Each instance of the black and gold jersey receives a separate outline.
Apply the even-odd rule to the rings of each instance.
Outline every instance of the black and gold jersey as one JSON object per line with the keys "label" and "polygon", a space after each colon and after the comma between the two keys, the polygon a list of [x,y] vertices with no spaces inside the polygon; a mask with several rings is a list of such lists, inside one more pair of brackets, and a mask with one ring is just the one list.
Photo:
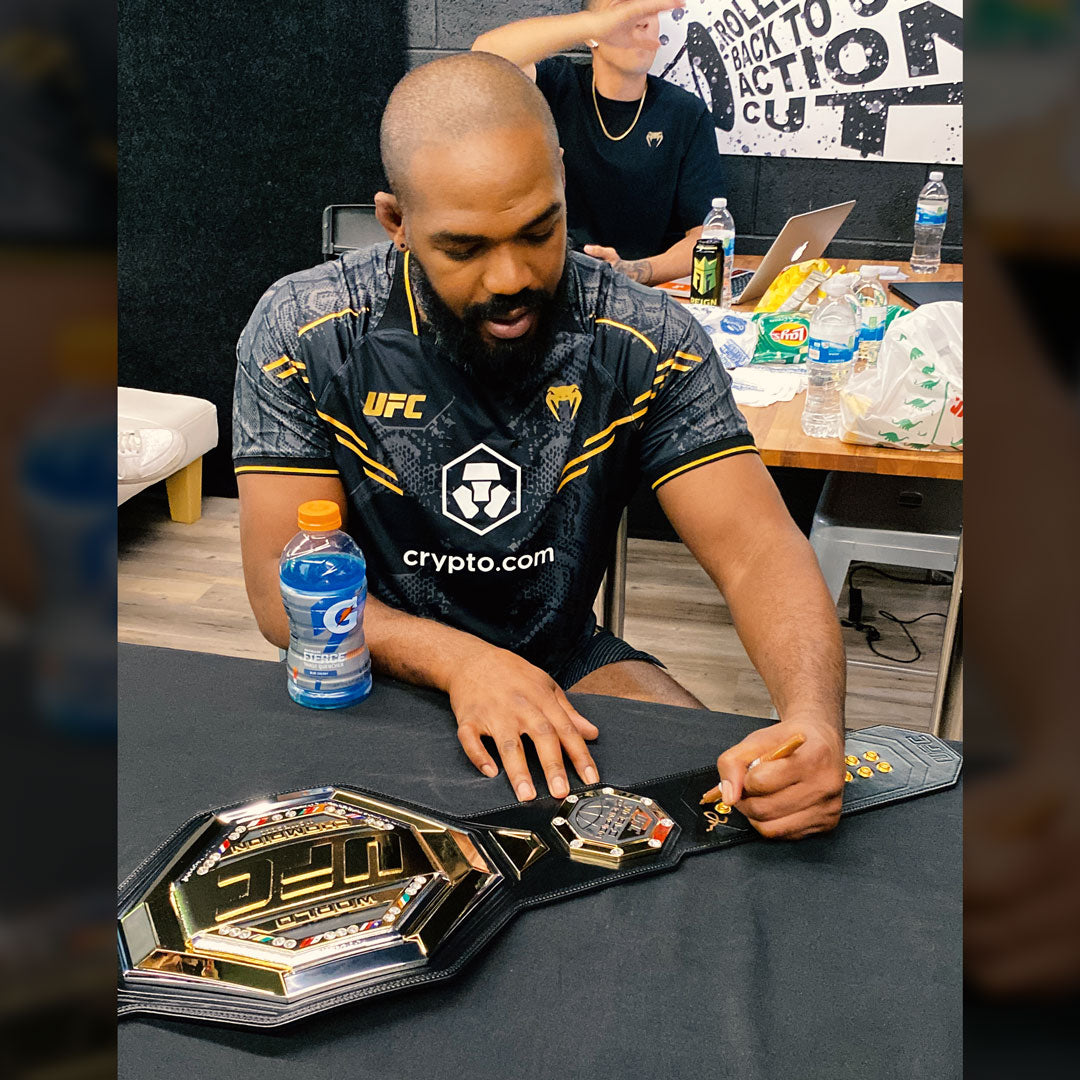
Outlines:
{"label": "black and gold jersey", "polygon": [[570,255],[567,301],[541,369],[522,374],[526,390],[512,404],[446,359],[418,313],[409,280],[409,258],[385,243],[286,277],[264,293],[239,341],[233,420],[235,472],[340,476],[349,501],[348,529],[366,553],[370,591],[391,606],[463,629],[553,672],[582,645],[595,628],[591,608],[622,511],[643,477],[655,488],[700,465],[755,448],[731,394],[729,377],[695,318],[662,292],[641,286],[585,255]]}

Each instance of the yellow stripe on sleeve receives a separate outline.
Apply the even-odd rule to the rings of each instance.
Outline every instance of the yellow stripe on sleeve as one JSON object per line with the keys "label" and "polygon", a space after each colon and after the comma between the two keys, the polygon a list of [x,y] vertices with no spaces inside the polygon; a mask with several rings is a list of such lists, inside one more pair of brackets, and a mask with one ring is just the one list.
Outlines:
{"label": "yellow stripe on sleeve", "polygon": [[686,353],[681,351],[676,351],[675,356],[684,359],[689,360],[696,363],[700,363],[702,359],[700,356],[693,354]]}
{"label": "yellow stripe on sleeve", "polygon": [[291,358],[287,355],[283,355],[278,359],[262,367],[262,370],[267,373],[271,372],[282,365],[288,363]]}
{"label": "yellow stripe on sleeve", "polygon": [[568,462],[564,468],[563,472],[564,474],[574,466],[604,451],[610,447],[614,441],[615,436],[611,435],[607,442]]}
{"label": "yellow stripe on sleeve", "polygon": [[403,495],[403,490],[385,479],[365,468],[364,469],[365,475],[393,491],[399,496]]}
{"label": "yellow stripe on sleeve", "polygon": [[312,329],[328,321],[336,319],[349,314],[357,316],[361,313],[356,310],[348,307],[346,308],[320,317],[300,327],[297,332],[298,337],[302,336]]}
{"label": "yellow stripe on sleeve", "polygon": [[615,428],[623,424],[631,422],[640,418],[648,411],[648,405],[636,412],[617,419],[610,424],[602,431],[584,440],[582,446],[587,447],[610,434]]}
{"label": "yellow stripe on sleeve", "polygon": [[584,474],[588,471],[588,466],[586,465],[564,477],[560,482],[556,490],[556,494],[561,491],[564,486],[572,480]]}
{"label": "yellow stripe on sleeve", "polygon": [[656,394],[654,390],[649,390],[640,395],[634,400],[633,405],[637,405],[645,400],[655,398]]}
{"label": "yellow stripe on sleeve", "polygon": [[317,415],[321,418],[351,437],[356,443],[364,449],[369,449],[367,445],[351,428],[327,414],[317,409],[316,410]]}
{"label": "yellow stripe on sleeve", "polygon": [[350,450],[358,456],[366,463],[372,467],[379,470],[384,473],[392,479],[397,479],[396,474],[392,470],[371,458],[362,451],[358,447],[348,440],[339,435],[334,436],[338,442]]}
{"label": "yellow stripe on sleeve", "polygon": [[234,467],[234,474],[247,473],[273,473],[340,476],[338,469],[321,469],[296,467],[252,465]]}
{"label": "yellow stripe on sleeve", "polygon": [[646,344],[654,354],[658,353],[656,346],[645,335],[633,328],[625,324],[606,318],[597,318],[595,323],[609,325],[624,330],[630,333]]}
{"label": "yellow stripe on sleeve", "polygon": [[662,483],[684,472],[709,462],[735,454],[748,452],[759,453],[754,446],[744,445],[726,449],[686,463],[658,478],[651,486],[653,491]]}
{"label": "yellow stripe on sleeve", "polygon": [[291,365],[290,367],[286,368],[279,372],[275,372],[276,377],[282,380],[297,374],[297,369]]}

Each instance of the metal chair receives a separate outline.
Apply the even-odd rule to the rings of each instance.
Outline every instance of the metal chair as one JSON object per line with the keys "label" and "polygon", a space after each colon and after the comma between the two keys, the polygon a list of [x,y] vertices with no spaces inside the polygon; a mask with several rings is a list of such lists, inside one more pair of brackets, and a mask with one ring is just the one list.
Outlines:
{"label": "metal chair", "polygon": [[962,487],[960,481],[833,472],[827,478],[814,517],[809,539],[834,602],[839,599],[851,562],[864,561],[950,572],[954,574],[932,709],[931,732],[957,738],[962,720],[955,683],[958,666],[953,654],[959,650],[958,632],[962,586]]}
{"label": "metal chair", "polygon": [[325,261],[339,256],[347,251],[363,248],[388,239],[386,232],[376,219],[374,204],[331,204],[324,209],[322,217],[322,253]]}
{"label": "metal chair", "polygon": [[955,568],[962,524],[960,481],[856,473],[830,472],[813,518],[810,540],[833,600],[838,601],[851,562],[864,561],[951,572]]}
{"label": "metal chair", "polygon": [[628,514],[625,509],[622,514],[599,591],[593,605],[593,610],[599,624],[617,636],[622,637],[624,625],[628,526]]}

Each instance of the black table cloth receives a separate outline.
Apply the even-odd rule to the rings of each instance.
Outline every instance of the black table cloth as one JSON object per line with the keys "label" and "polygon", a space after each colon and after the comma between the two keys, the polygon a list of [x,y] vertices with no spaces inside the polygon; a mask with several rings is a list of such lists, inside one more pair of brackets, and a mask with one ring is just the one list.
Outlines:
{"label": "black table cloth", "polygon": [[[309,1076],[545,1080],[549,1078],[698,1077],[767,1080],[860,1077],[948,1080],[960,1075],[961,971],[960,787],[845,819],[834,833],[797,842],[756,842],[686,860],[679,869],[523,913],[455,981],[346,1007],[280,1029],[257,1031],[151,1018],[126,1019],[119,1031],[120,1076],[134,1080],[196,1076],[203,1080]],[[291,703],[280,664],[134,646],[120,646],[119,869],[122,878],[184,820],[207,809],[289,789],[351,783],[469,817],[513,799],[504,775],[489,781],[475,770],[458,746],[452,714],[443,695],[380,679],[367,702],[342,711],[314,712]],[[624,787],[663,774],[700,767],[764,720],[583,695],[574,704],[602,730],[593,750],[604,783]]]}

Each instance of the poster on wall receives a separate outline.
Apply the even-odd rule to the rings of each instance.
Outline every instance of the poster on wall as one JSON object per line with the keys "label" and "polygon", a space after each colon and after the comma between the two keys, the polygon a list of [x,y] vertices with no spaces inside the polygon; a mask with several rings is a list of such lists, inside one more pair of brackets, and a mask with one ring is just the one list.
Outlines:
{"label": "poster on wall", "polygon": [[699,96],[711,110],[721,153],[956,164],[962,163],[963,0],[688,0],[685,7],[661,15],[661,46],[651,72]]}

